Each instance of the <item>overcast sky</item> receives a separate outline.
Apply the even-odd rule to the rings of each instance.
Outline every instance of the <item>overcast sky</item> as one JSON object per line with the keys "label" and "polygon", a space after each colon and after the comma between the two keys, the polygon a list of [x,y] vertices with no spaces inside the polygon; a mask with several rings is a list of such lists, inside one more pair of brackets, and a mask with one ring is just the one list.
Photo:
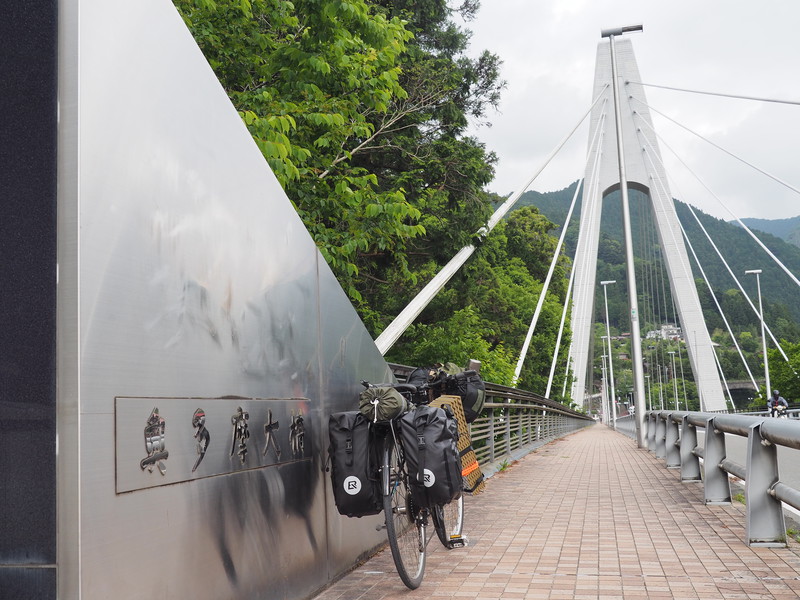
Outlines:
{"label": "overcast sky", "polygon": [[[478,17],[465,26],[473,32],[470,54],[487,49],[503,59],[502,76],[507,82],[498,112],[489,114],[490,128],[482,127],[472,132],[500,157],[495,180],[488,188],[503,195],[521,190],[590,106],[597,47],[602,29],[642,23],[644,32],[630,34],[643,83],[721,93],[800,102],[800,0],[483,0]],[[800,190],[800,105],[724,98],[646,87],[647,104],[793,187]],[[800,216],[800,195],[729,156],[653,112],[654,128],[675,153],[661,146],[673,196],[719,218],[754,217],[774,219]],[[583,175],[588,139],[588,120],[529,189],[545,192],[562,189]],[[714,193],[706,191],[698,178]]]}

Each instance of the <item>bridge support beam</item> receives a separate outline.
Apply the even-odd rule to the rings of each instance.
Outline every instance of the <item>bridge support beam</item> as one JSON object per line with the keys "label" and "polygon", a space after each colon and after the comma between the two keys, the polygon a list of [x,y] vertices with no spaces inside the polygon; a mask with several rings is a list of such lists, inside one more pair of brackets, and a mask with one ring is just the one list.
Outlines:
{"label": "bridge support beam", "polygon": [[770,491],[779,480],[776,446],[761,437],[761,422],[751,426],[748,437],[747,458],[747,475],[745,487],[746,515],[746,531],[747,541],[750,546],[786,547],[786,532],[784,515],[781,501],[771,495]]}
{"label": "bridge support beam", "polygon": [[666,414],[665,425],[666,429],[665,436],[665,460],[667,468],[679,468],[681,463],[681,459],[679,447],[679,431],[678,424],[672,418],[672,413]]}
{"label": "bridge support beam", "polygon": [[704,465],[705,482],[704,489],[705,504],[731,504],[730,484],[727,473],[720,466],[726,458],[726,447],[724,433],[715,429],[713,418],[709,418],[706,423],[705,432]]}
{"label": "bridge support beam", "polygon": [[702,482],[699,458],[695,455],[694,451],[697,446],[697,434],[695,426],[689,423],[688,415],[684,415],[682,419],[680,442],[681,482]]}

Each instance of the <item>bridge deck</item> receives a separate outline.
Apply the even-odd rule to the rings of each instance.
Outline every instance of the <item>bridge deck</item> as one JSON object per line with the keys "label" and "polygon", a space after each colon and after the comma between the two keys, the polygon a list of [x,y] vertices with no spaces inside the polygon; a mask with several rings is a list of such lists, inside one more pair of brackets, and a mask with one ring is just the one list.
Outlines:
{"label": "bridge deck", "polygon": [[731,506],[705,506],[701,484],[681,484],[677,470],[668,470],[652,453],[637,449],[634,441],[599,424],[543,447],[491,478],[484,493],[466,499],[465,532],[471,541],[468,548],[446,551],[434,537],[429,546],[428,565],[422,587],[409,592],[396,575],[388,547],[318,595],[315,600],[378,600],[449,597],[485,599],[640,599],[651,598],[708,599],[757,598],[794,599],[800,597],[800,545],[791,539],[789,548],[749,548],[745,543],[745,507],[735,500]]}

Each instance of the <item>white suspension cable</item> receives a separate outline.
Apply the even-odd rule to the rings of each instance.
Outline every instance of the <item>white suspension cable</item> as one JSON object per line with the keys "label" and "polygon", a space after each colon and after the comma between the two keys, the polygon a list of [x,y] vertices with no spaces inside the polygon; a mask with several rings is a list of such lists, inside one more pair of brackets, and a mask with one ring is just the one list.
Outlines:
{"label": "white suspension cable", "polygon": [[581,117],[578,122],[572,130],[556,147],[547,158],[544,163],[534,175],[530,179],[521,190],[509,197],[495,212],[489,220],[487,226],[490,232],[494,227],[504,216],[547,166],[577,130],[595,106],[603,97],[603,93],[608,86],[607,84],[600,92],[587,111]]}
{"label": "white suspension cable", "polygon": [[662,112],[634,97],[632,99],[637,101],[648,107],[651,111],[655,112],[711,145],[746,165],[759,172],[796,193],[800,194],[800,189],[797,188],[775,176],[745,160],[737,155],[720,146],[698,133],[676,121]]}
{"label": "white suspension cable", "polygon": [[[565,326],[567,310],[570,305],[570,300],[574,278],[574,262],[573,267],[570,271],[570,276],[566,296],[564,302],[560,323],[549,374],[545,397],[549,399],[552,386],[563,332]],[[562,228],[562,233],[559,242],[560,247],[567,229],[569,225],[577,196],[577,191],[583,183],[582,179],[577,184],[576,194],[571,205]],[[597,138],[597,134],[602,130],[602,124],[606,118],[604,112],[592,137],[591,148]],[[557,256],[560,249],[556,249]],[[602,141],[602,134],[600,138]]]}
{"label": "white suspension cable", "polygon": [[[588,189],[588,193],[584,194],[584,200],[586,205],[581,207],[582,215],[582,219],[584,214],[594,214],[595,208],[598,202],[601,202],[599,187],[599,178],[593,173],[591,184]],[[586,284],[587,280],[590,276],[588,270],[584,270],[581,281],[573,282],[573,286],[580,284],[579,289],[583,291],[583,298],[577,298],[573,295],[572,306],[588,303],[587,294],[594,293]],[[578,238],[578,247],[576,250],[576,256],[584,255],[580,248],[590,243],[590,241],[584,234]],[[573,337],[568,354],[571,360],[575,354],[575,341]],[[601,118],[605,120],[606,114],[605,110],[607,102],[603,106]],[[577,390],[577,394],[584,394],[586,390]],[[567,383],[565,378],[564,391]],[[561,395],[566,396],[566,391]],[[583,187],[586,189],[586,182]]]}
{"label": "white suspension cable", "polygon": [[[549,399],[552,386],[557,360],[566,319],[567,311],[571,305],[570,301],[574,287],[575,274],[574,257],[573,262],[562,312],[558,335],[555,346],[546,390],[545,397]],[[568,351],[562,395],[562,398],[566,396],[566,386],[572,352],[572,346],[571,344]],[[603,131],[603,123],[605,119],[605,113],[602,113],[596,132],[601,132],[598,143],[598,148],[602,147]],[[599,151],[593,169],[594,174],[592,180],[596,182],[596,174],[599,164]],[[564,227],[565,229],[571,218],[568,217],[565,222]],[[570,216],[572,211],[572,206],[570,209]],[[577,248],[575,256],[578,255]],[[583,196],[588,196],[585,192]],[[592,144],[589,145],[591,150]]]}
{"label": "white suspension cable", "polygon": [[641,85],[647,87],[651,87],[676,91],[686,92],[707,95],[739,99],[752,100],[764,102],[777,103],[796,105],[800,105],[800,101],[768,98],[740,95],[706,91],[695,90],[659,85],[628,80],[624,82],[626,85],[631,83]]}
{"label": "white suspension cable", "polygon": [[[475,251],[475,245],[471,244],[462,248],[430,281],[394,319],[374,341],[383,356],[388,351],[422,311]],[[490,218],[486,226],[477,232],[476,236],[482,238],[489,234],[510,209],[572,136],[602,97],[604,88],[572,130],[553,151],[542,166],[529,181],[522,190],[511,196],[498,208]]]}
{"label": "white suspension cable", "polygon": [[[692,243],[682,223],[678,218],[678,223],[681,229],[682,235],[688,246],[714,302],[739,355],[740,359],[746,370],[754,387],[758,390],[758,386],[741,349],[730,325],[699,259],[695,251]],[[652,143],[647,137],[643,135],[645,140],[652,149]],[[669,145],[663,144],[671,151],[673,151]],[[699,222],[693,210],[692,213]],[[710,237],[706,231],[706,234],[710,241]],[[662,161],[660,166],[664,166]],[[705,231],[701,223],[700,226]]]}
{"label": "white suspension cable", "polygon": [[[760,313],[742,286],[737,276],[735,275],[719,249],[697,216],[692,206],[687,203],[686,205],[715,251],[754,312],[759,316]],[[721,203],[719,199],[702,180],[675,152],[660,136],[656,133],[663,145],[671,151],[676,158],[703,186],[713,196]],[[765,324],[765,328],[773,342],[780,352],[785,361],[789,364],[789,359],[778,342],[768,325]]]}
{"label": "white suspension cable", "polygon": [[577,186],[569,209],[564,227],[563,227],[540,294],[537,303],[536,307],[523,344],[512,381],[512,387],[516,387],[517,382],[522,369],[539,316],[556,266],[560,258],[561,250],[566,233],[568,224],[572,214],[582,183],[582,179]]}
{"label": "white suspension cable", "polygon": [[[679,218],[678,220],[678,225],[680,226],[683,237],[690,249],[694,258],[695,263],[699,269],[705,283],[718,310],[723,322],[724,322],[733,343],[736,348],[736,350],[739,354],[739,358],[742,362],[746,371],[754,387],[758,390],[758,385],[753,374],[750,370],[750,367],[747,363],[747,361],[744,356],[744,353],[736,340],[736,336],[734,335],[733,330],[720,304],[708,278],[702,264],[701,264],[696,252],[694,250],[694,246],[689,238],[689,236],[683,226]],[[690,205],[687,205],[705,233],[712,245],[716,250],[716,246],[708,234],[708,233],[700,222]],[[642,131],[643,136],[645,140],[651,148],[654,147],[652,143]],[[661,139],[662,144],[672,152],[674,153],[673,149]],[[722,259],[722,256],[717,249],[717,253]],[[729,267],[728,271],[733,275]],[[663,161],[660,165],[664,166]],[[653,133],[657,133],[654,130]],[[736,279],[735,275],[733,279]],[[744,290],[741,291],[744,293]],[[747,297],[747,294],[744,295]]]}
{"label": "white suspension cable", "polygon": [[736,406],[729,388],[728,383],[723,370],[716,351],[716,348],[712,346],[712,352],[714,356],[718,371],[719,374],[725,386],[725,388],[728,394],[728,397],[735,412],[738,410]]}
{"label": "white suspension cable", "polygon": [[[748,226],[743,223],[739,217],[732,212],[719,198],[716,194],[714,194],[704,182],[688,167],[684,161],[680,159],[676,152],[670,148],[672,153],[692,174],[725,210],[748,234],[769,256],[799,287],[800,285],[800,280],[791,272],[787,266],[783,264],[779,258],[768,248],[764,244],[750,229]],[[793,191],[800,194],[800,190],[778,179],[756,167],[748,163],[737,156],[731,155],[732,156],[774,180],[784,185]],[[634,111],[634,117],[638,116],[641,121],[648,125],[653,132],[663,144],[669,148],[669,147],[662,137],[650,126],[646,119],[642,119],[638,112]],[[679,123],[670,119],[670,121],[679,125],[688,131],[691,131]],[[709,143],[718,148],[714,143],[709,141]],[[731,154],[726,150],[720,148],[724,152]],[[652,110],[657,110],[652,107],[648,107]],[[660,113],[664,116],[669,119],[667,116]],[[698,134],[694,134],[703,137]]]}

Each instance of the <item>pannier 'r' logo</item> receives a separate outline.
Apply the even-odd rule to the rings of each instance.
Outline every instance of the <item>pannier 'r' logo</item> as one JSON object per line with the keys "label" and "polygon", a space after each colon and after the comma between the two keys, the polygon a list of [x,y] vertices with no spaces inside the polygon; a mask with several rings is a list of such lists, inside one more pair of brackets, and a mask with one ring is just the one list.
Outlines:
{"label": "pannier 'r' logo", "polygon": [[423,474],[423,480],[424,486],[429,488],[433,486],[436,480],[435,476],[432,471],[428,469],[424,469]]}
{"label": "pannier 'r' logo", "polygon": [[362,485],[360,479],[354,476],[349,476],[344,480],[343,485],[344,491],[349,495],[357,495],[361,490]]}
{"label": "pannier 'r' logo", "polygon": [[162,475],[165,475],[166,467],[163,461],[168,458],[169,453],[165,448],[165,419],[159,416],[159,411],[158,407],[154,407],[146,422],[144,430],[144,439],[147,456],[139,462],[142,470],[152,472],[155,464]]}

